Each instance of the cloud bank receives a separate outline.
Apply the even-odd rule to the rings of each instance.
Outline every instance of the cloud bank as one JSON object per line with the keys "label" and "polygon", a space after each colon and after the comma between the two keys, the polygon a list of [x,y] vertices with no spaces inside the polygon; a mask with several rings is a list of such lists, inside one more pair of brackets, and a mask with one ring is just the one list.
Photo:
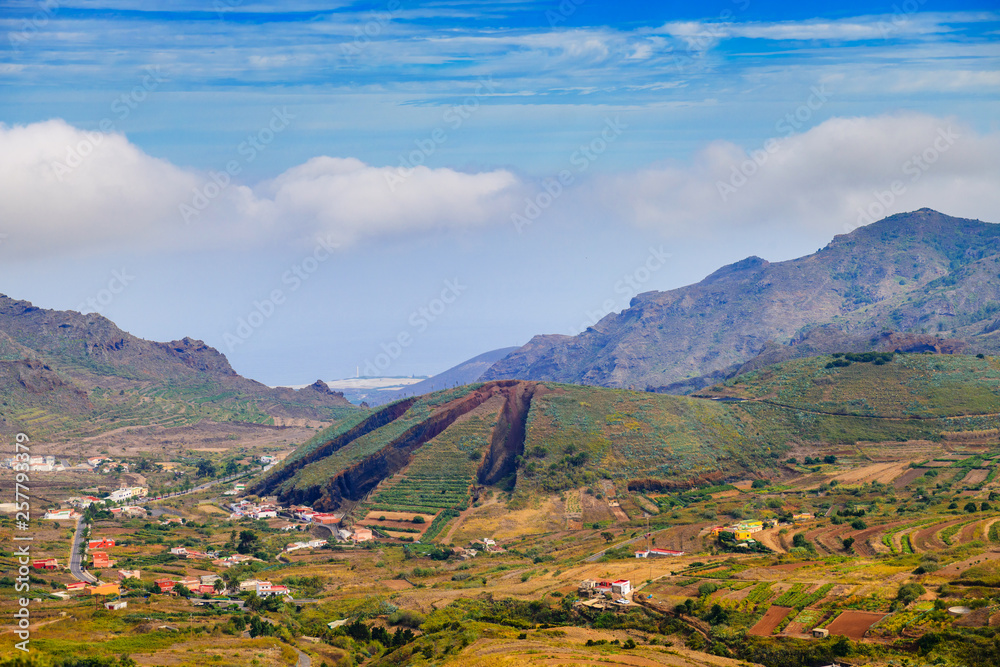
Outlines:
{"label": "cloud bank", "polygon": [[[58,119],[24,126],[0,126],[0,233],[5,234],[1,248],[7,256],[32,256],[126,248],[163,249],[251,245],[303,241],[319,235],[344,245],[405,234],[466,230],[509,224],[541,187],[504,169],[468,173],[447,168],[371,166],[355,158],[319,156],[258,184],[247,184],[223,171],[202,173],[150,156],[120,134],[83,131]],[[952,119],[915,114],[833,119],[797,134],[789,123],[776,125],[777,136],[751,148],[720,141],[704,146],[688,162],[657,165],[615,174],[594,174],[566,189],[559,206],[545,213],[593,224],[631,224],[670,236],[723,234],[735,228],[768,230],[805,228],[837,234],[893,213],[927,206],[954,215],[1000,222],[1000,133],[982,134]]]}

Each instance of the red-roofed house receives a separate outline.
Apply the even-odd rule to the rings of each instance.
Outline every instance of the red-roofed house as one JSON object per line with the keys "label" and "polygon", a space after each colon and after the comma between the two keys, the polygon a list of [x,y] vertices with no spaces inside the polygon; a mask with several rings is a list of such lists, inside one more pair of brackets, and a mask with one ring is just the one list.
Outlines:
{"label": "red-roofed house", "polygon": [[105,549],[114,547],[115,543],[114,539],[110,538],[100,538],[102,539],[90,540],[88,542],[88,549]]}
{"label": "red-roofed house", "polygon": [[93,564],[93,568],[99,569],[114,567],[115,561],[110,560],[107,554],[103,552],[92,552]]}
{"label": "red-roofed house", "polygon": [[57,559],[53,558],[46,559],[36,560],[32,562],[32,567],[36,569],[49,570],[54,570],[58,568]]}
{"label": "red-roofed house", "polygon": [[159,589],[161,593],[172,591],[175,585],[175,581],[168,579],[159,579],[154,582]]}

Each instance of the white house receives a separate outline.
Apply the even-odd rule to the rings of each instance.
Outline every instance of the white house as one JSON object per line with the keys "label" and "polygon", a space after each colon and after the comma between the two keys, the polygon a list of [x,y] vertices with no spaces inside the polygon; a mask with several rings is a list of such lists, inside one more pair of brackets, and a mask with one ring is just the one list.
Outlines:
{"label": "white house", "polygon": [[268,597],[276,595],[287,596],[291,593],[287,587],[280,585],[274,585],[269,582],[257,582],[256,593],[258,597]]}

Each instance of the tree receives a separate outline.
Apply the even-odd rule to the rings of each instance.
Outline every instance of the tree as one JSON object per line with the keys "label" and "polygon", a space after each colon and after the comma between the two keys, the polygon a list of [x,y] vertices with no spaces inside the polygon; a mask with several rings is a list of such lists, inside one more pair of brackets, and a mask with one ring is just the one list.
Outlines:
{"label": "tree", "polygon": [[214,463],[207,459],[202,459],[197,464],[197,471],[199,476],[204,477],[211,477],[216,475],[216,467]]}
{"label": "tree", "polygon": [[612,533],[607,531],[605,531],[601,533],[601,537],[607,542],[605,543],[609,543],[613,540],[613,536],[614,537]]}
{"label": "tree", "polygon": [[231,459],[226,462],[224,470],[226,475],[232,475],[239,471],[239,465],[235,459]]}
{"label": "tree", "polygon": [[258,538],[257,534],[250,530],[242,530],[239,534],[239,542],[237,546],[237,553],[244,554],[252,553],[258,546]]}
{"label": "tree", "polygon": [[913,602],[926,592],[926,590],[922,585],[914,583],[909,583],[900,587],[897,593],[896,599],[905,605]]}
{"label": "tree", "polygon": [[828,455],[823,458],[824,463],[829,464],[835,464],[838,458],[834,455]]}
{"label": "tree", "polygon": [[842,540],[842,543],[845,550],[850,550],[856,540],[852,537],[847,537]]}
{"label": "tree", "polygon": [[964,511],[968,513],[972,513],[977,512],[978,508],[976,504],[972,502],[968,502],[964,507]]}
{"label": "tree", "polygon": [[857,530],[864,530],[867,526],[863,519],[858,518],[851,522],[851,527]]}
{"label": "tree", "polygon": [[213,583],[213,587],[216,593],[221,593],[226,587],[225,582],[221,579],[216,579]]}

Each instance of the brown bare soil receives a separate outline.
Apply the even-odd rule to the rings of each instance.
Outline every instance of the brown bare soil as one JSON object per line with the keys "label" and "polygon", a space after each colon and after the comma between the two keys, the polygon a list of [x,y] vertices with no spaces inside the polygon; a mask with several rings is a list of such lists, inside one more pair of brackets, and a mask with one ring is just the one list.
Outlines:
{"label": "brown bare soil", "polygon": [[985,469],[974,469],[969,471],[965,477],[961,481],[962,484],[978,484],[985,481],[989,473],[989,471]]}
{"label": "brown bare soil", "polygon": [[886,616],[886,614],[851,610],[843,612],[831,623],[827,627],[831,635],[843,635],[853,640],[858,641],[864,638],[869,628]]}
{"label": "brown bare soil", "polygon": [[841,484],[862,484],[876,482],[886,484],[891,482],[905,470],[908,463],[904,461],[880,463],[859,468],[842,473],[833,478]]}
{"label": "brown bare soil", "polygon": [[764,615],[748,632],[748,634],[759,636],[770,636],[778,626],[793,610],[789,607],[771,606]]}
{"label": "brown bare soil", "polygon": [[968,517],[961,517],[956,519],[932,524],[922,529],[915,532],[911,537],[911,544],[915,551],[921,552],[928,551],[938,551],[948,547],[940,537],[939,533],[946,528],[967,521]]}
{"label": "brown bare soil", "polygon": [[908,470],[894,480],[893,485],[896,490],[901,489],[917,479],[924,475],[926,471],[918,468]]}

